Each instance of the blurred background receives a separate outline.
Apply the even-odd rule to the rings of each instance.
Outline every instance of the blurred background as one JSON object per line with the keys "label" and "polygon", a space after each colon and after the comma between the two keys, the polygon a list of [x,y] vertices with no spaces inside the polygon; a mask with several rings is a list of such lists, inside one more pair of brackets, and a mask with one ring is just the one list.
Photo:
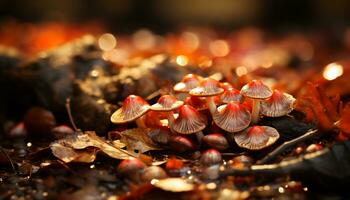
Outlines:
{"label": "blurred background", "polygon": [[182,26],[207,26],[214,27],[218,29],[230,29],[245,26],[256,26],[262,28],[277,30],[292,29],[328,28],[334,28],[338,29],[350,24],[350,1],[346,0],[336,0],[332,1],[324,0],[286,0],[282,1],[274,0],[218,0],[214,1],[208,0],[121,0],[61,0],[57,1],[53,0],[37,0],[33,1],[11,0],[0,0],[0,21],[6,21],[13,20],[23,22],[32,22],[36,23],[40,22],[60,21],[75,24],[96,22],[103,25],[110,30],[119,33],[129,33],[141,27],[149,28],[157,33],[162,33],[174,30]]}

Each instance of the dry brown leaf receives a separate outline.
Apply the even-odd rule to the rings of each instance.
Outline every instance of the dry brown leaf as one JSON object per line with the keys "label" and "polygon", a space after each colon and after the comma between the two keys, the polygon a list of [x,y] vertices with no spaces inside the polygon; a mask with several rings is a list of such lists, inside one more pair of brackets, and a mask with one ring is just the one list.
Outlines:
{"label": "dry brown leaf", "polygon": [[[94,147],[100,150],[109,156],[113,158],[120,159],[126,159],[133,155],[129,153],[125,150],[121,149],[120,146],[111,144],[99,137],[92,131],[86,131],[86,132],[79,134],[69,136],[60,140],[54,142],[49,145],[54,155],[59,158],[65,162],[78,161],[83,162],[92,160],[93,156],[89,153],[85,152],[87,147]],[[84,149],[84,153],[76,151]]]}
{"label": "dry brown leaf", "polygon": [[132,128],[134,129],[129,129],[124,131],[120,133],[121,135],[121,142],[126,144],[129,149],[133,150],[137,150],[142,153],[152,150],[159,150],[161,149],[157,144],[153,142],[151,138],[149,137],[150,129],[136,128]]}
{"label": "dry brown leaf", "polygon": [[62,144],[58,143],[54,143],[51,145],[51,149],[53,154],[54,155],[61,160],[67,163],[72,162],[81,162],[90,163],[94,161],[96,157],[96,153],[97,151],[95,149],[91,151],[91,150],[82,151],[80,150],[74,150],[73,148],[64,146]]}

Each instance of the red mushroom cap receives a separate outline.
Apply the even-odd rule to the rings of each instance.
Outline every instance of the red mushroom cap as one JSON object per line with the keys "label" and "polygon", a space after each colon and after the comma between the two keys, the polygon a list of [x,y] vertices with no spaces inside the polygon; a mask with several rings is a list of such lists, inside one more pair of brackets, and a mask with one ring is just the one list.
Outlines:
{"label": "red mushroom cap", "polygon": [[253,80],[248,83],[241,88],[241,93],[243,96],[255,99],[264,99],[269,98],[272,94],[272,92],[270,88],[261,81],[259,80]]}
{"label": "red mushroom cap", "polygon": [[231,101],[240,102],[241,102],[243,98],[242,95],[241,95],[239,90],[232,88],[228,88],[230,89],[225,90],[225,92],[220,96],[221,100],[223,103],[227,103]]}
{"label": "red mushroom cap", "polygon": [[223,93],[224,91],[225,90],[220,87],[220,82],[211,78],[205,78],[200,82],[200,86],[197,87],[193,89],[189,92],[190,95],[195,96],[204,97],[215,96]]}
{"label": "red mushroom cap", "polygon": [[200,161],[204,166],[208,166],[220,164],[222,161],[222,157],[220,152],[214,149],[210,149],[203,152],[203,154],[201,156]]}
{"label": "red mushroom cap", "polygon": [[182,152],[191,151],[195,149],[195,147],[192,141],[189,139],[183,136],[175,136],[171,138],[169,142],[171,148],[177,152],[182,153]]}
{"label": "red mushroom cap", "polygon": [[134,120],[140,117],[148,111],[149,111],[150,107],[149,105],[142,97],[134,95],[130,95],[123,101],[123,106],[113,113],[111,117],[111,122],[116,124],[129,122]]}
{"label": "red mushroom cap", "polygon": [[220,150],[224,150],[228,148],[229,146],[229,144],[227,140],[224,135],[223,135],[219,133],[214,133],[206,135],[205,135],[202,140],[209,146],[216,149]]}
{"label": "red mushroom cap", "polygon": [[193,74],[186,74],[188,75],[184,76],[182,80],[173,87],[174,91],[179,92],[188,92],[192,89],[198,86],[200,81],[202,78],[200,76]]}
{"label": "red mushroom cap", "polygon": [[150,109],[156,111],[162,111],[166,112],[167,111],[171,111],[176,109],[183,105],[183,101],[180,101],[178,100],[174,97],[170,95],[164,95],[159,98],[157,103],[153,105],[152,105]]}
{"label": "red mushroom cap", "polygon": [[172,124],[172,128],[177,132],[183,134],[190,134],[198,132],[202,130],[206,127],[206,118],[197,111],[196,109],[189,105],[184,105],[179,108],[179,115],[174,121]]}
{"label": "red mushroom cap", "polygon": [[278,132],[275,128],[267,126],[253,126],[239,133],[233,135],[236,142],[240,147],[252,150],[259,150],[267,147],[273,144],[277,141],[279,137],[279,133]]}
{"label": "red mushroom cap", "polygon": [[249,111],[243,106],[239,103],[235,102],[230,102],[230,103],[220,106],[217,110],[213,115],[213,120],[217,126],[218,126],[224,130],[230,132],[237,132],[242,130],[248,127],[251,121],[251,115]]}
{"label": "red mushroom cap", "polygon": [[127,176],[132,173],[134,173],[138,171],[143,170],[146,166],[142,161],[136,158],[128,158],[130,159],[126,159],[120,162],[117,168],[118,174],[120,174],[122,176]]}
{"label": "red mushroom cap", "polygon": [[274,90],[272,96],[266,100],[262,102],[261,103],[261,113],[266,116],[273,117],[277,117],[285,115],[289,113],[293,110],[293,106],[295,102],[295,98],[293,96],[286,93],[283,93],[277,90]]}

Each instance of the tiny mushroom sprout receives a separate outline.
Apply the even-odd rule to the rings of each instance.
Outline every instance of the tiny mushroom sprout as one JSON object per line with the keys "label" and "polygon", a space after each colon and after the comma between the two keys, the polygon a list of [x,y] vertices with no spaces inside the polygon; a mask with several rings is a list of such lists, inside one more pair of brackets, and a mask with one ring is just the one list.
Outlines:
{"label": "tiny mushroom sprout", "polygon": [[260,107],[260,102],[261,100],[269,98],[272,94],[272,92],[270,88],[261,81],[259,80],[252,80],[241,88],[241,93],[243,96],[252,100],[252,123],[254,124],[258,122],[259,121]]}
{"label": "tiny mushroom sprout", "polygon": [[234,139],[238,145],[238,146],[251,150],[259,150],[267,147],[273,144],[277,141],[279,137],[279,133],[278,132],[275,128],[267,126],[253,126],[241,132],[234,134]]}
{"label": "tiny mushroom sprout", "polygon": [[228,148],[229,146],[229,144],[227,140],[224,135],[223,135],[219,133],[212,133],[207,135],[206,134],[203,138],[203,141],[209,146],[216,149],[220,150],[224,150]]}
{"label": "tiny mushroom sprout", "polygon": [[220,96],[221,102],[225,103],[229,103],[230,101],[241,102],[242,102],[243,98],[243,96],[241,95],[239,90],[232,88],[228,88],[230,89],[225,90],[223,94]]}
{"label": "tiny mushroom sprout", "polygon": [[202,154],[200,158],[200,161],[204,166],[208,166],[221,164],[222,160],[222,157],[220,152],[214,149],[209,149],[202,153]]}
{"label": "tiny mushroom sprout", "polygon": [[177,92],[187,93],[192,89],[198,86],[200,81],[201,81],[202,77],[194,74],[186,74],[188,75],[184,76],[182,80],[173,87],[174,91]]}
{"label": "tiny mushroom sprout", "polygon": [[191,90],[189,93],[192,96],[202,97],[206,97],[207,102],[210,112],[213,113],[216,111],[216,106],[215,102],[214,97],[219,95],[223,93],[224,91],[225,90],[220,87],[220,83],[217,81],[211,78],[206,78],[201,81],[199,86]]}
{"label": "tiny mushroom sprout", "polygon": [[171,127],[171,123],[175,120],[174,119],[173,111],[177,109],[184,104],[183,101],[180,101],[178,100],[174,97],[170,95],[162,95],[158,100],[156,104],[153,104],[150,108],[151,110],[156,111],[163,112],[167,112],[168,122],[169,127]]}
{"label": "tiny mushroom sprout", "polygon": [[295,104],[295,99],[292,95],[278,91],[279,90],[274,90],[272,96],[266,100],[261,102],[261,113],[266,116],[271,117],[279,117],[285,115],[289,113],[293,110],[294,102]]}
{"label": "tiny mushroom sprout", "polygon": [[141,175],[146,167],[146,165],[140,160],[136,158],[132,158],[131,156],[131,158],[121,161],[117,167],[117,173],[121,176],[132,180],[136,182],[140,180],[141,176]]}
{"label": "tiny mushroom sprout", "polygon": [[201,115],[195,108],[189,105],[184,105],[179,108],[179,114],[178,116],[171,125],[173,130],[181,134],[191,134],[196,133],[197,138],[199,142],[200,142],[203,136],[202,130],[206,127],[206,120],[205,116]]}
{"label": "tiny mushroom sprout", "polygon": [[231,133],[236,132],[242,131],[244,129],[248,127],[251,121],[251,115],[249,111],[241,104],[233,101],[226,104],[218,107],[217,111],[213,114],[213,120],[217,126],[226,131]]}
{"label": "tiny mushroom sprout", "polygon": [[150,107],[149,105],[142,97],[134,95],[129,95],[124,101],[122,107],[120,108],[112,114],[111,118],[111,122],[117,124],[125,123],[130,122],[136,120],[137,125],[140,127],[145,127],[145,125],[141,118],[145,113],[149,111]]}
{"label": "tiny mushroom sprout", "polygon": [[195,149],[195,146],[191,140],[186,137],[179,135],[177,136],[173,136],[175,137],[170,138],[169,144],[171,148],[177,152],[182,153],[187,151],[191,151]]}

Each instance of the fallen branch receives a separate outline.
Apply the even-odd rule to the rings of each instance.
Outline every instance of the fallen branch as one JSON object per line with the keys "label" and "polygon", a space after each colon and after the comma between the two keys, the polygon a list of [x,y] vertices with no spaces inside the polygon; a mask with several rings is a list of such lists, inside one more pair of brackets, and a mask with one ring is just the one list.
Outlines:
{"label": "fallen branch", "polygon": [[297,144],[306,140],[312,137],[316,134],[318,130],[316,129],[314,130],[310,130],[308,131],[304,134],[292,140],[285,142],[280,146],[273,151],[271,152],[262,159],[258,161],[257,160],[257,164],[267,164],[272,162],[273,161],[281,154],[286,150],[290,148],[291,148]]}

